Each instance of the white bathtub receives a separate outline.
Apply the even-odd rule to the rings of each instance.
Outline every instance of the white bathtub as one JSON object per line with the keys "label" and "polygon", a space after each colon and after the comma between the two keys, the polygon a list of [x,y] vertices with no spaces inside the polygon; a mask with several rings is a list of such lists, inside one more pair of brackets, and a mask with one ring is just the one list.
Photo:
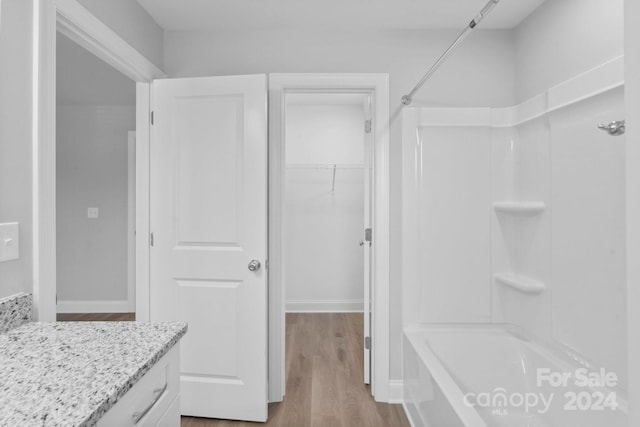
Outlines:
{"label": "white bathtub", "polygon": [[[627,427],[627,405],[624,393],[615,387],[614,374],[589,367],[561,349],[541,345],[524,336],[517,328],[505,325],[450,325],[442,326],[420,325],[405,329],[403,341],[404,375],[404,406],[413,426],[446,427]],[[593,383],[586,384],[585,377]]]}

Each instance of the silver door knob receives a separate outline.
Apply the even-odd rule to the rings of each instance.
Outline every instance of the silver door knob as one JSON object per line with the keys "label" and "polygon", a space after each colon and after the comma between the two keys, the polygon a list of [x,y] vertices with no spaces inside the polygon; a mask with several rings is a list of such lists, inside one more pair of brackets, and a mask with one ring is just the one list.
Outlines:
{"label": "silver door knob", "polygon": [[254,259],[250,261],[248,265],[248,269],[253,272],[259,270],[261,266],[261,264],[258,260]]}
{"label": "silver door knob", "polygon": [[362,241],[359,241],[359,246],[362,246],[360,247],[364,246],[364,241],[360,240]]}

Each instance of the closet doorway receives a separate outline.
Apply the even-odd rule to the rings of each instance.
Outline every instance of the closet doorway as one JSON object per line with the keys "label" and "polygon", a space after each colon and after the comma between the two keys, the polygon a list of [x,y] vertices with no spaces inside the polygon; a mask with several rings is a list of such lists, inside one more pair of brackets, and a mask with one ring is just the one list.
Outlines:
{"label": "closet doorway", "polygon": [[[319,361],[338,370],[352,383],[369,384],[371,380],[370,331],[371,319],[371,291],[372,143],[371,94],[366,92],[335,92],[293,91],[283,96],[283,146],[284,150],[283,197],[281,222],[283,241],[282,271],[287,337],[306,334],[310,345],[304,346],[303,354],[293,354],[287,349],[287,366],[292,366],[291,358]],[[335,328],[334,333],[328,335],[323,332]],[[339,358],[332,357],[333,353],[343,355]],[[288,375],[295,375],[290,367]]]}
{"label": "closet doorway", "polygon": [[365,209],[367,183],[370,178],[367,157],[368,152],[365,129],[365,105],[369,98],[363,94],[323,94],[293,93],[285,96],[285,202],[284,223],[286,232],[285,249],[286,312],[362,312],[364,308],[364,243],[363,230],[368,227],[369,209]]}
{"label": "closet doorway", "polygon": [[[285,310],[287,314],[336,313],[352,313],[348,321],[364,329],[362,337],[369,337],[370,313],[371,241],[370,237],[371,199],[371,96],[366,93],[331,93],[293,92],[285,95],[284,148],[285,153],[283,230],[284,238],[284,277]],[[370,380],[370,359],[368,338],[363,338],[363,381],[368,384]]]}
{"label": "closet doorway", "polygon": [[[269,255],[268,270],[269,292],[269,402],[283,401],[290,372],[285,356],[290,338],[288,320],[307,315],[321,317],[326,313],[335,313],[336,319],[355,311],[361,322],[347,322],[359,347],[351,352],[358,355],[360,363],[348,371],[353,383],[371,383],[368,393],[379,402],[389,402],[389,127],[386,119],[389,115],[389,78],[387,74],[269,74]],[[336,134],[337,122],[327,122],[331,104],[348,112],[337,119],[344,122],[347,116],[354,118],[348,128],[354,142],[348,147],[330,147],[340,140]],[[310,120],[304,109],[317,111],[316,117],[325,115],[324,119]],[[322,218],[320,211],[334,208],[333,219]],[[329,264],[332,257],[340,262],[352,260],[348,267]],[[336,270],[347,270],[351,276],[336,276]],[[291,251],[299,263],[291,266]],[[321,251],[330,252],[324,260],[320,255]],[[296,116],[302,116],[301,124],[296,125]],[[293,280],[301,280],[303,284],[289,284]],[[335,216],[341,209],[348,214]],[[287,191],[294,189],[291,200]],[[309,251],[302,257],[303,249]]]}

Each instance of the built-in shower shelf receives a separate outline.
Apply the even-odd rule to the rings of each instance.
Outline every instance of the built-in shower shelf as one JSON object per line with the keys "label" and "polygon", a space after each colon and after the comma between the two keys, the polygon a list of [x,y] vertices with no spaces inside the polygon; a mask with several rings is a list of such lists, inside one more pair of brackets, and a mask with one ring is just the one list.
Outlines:
{"label": "built-in shower shelf", "polygon": [[500,273],[494,274],[494,280],[500,284],[511,288],[522,293],[534,295],[541,293],[546,289],[546,285],[542,282],[526,276],[510,272],[508,273]]}
{"label": "built-in shower shelf", "polygon": [[545,203],[541,201],[506,201],[504,202],[496,202],[493,206],[496,212],[506,213],[510,214],[519,215],[533,215],[538,214],[544,211],[546,207]]}

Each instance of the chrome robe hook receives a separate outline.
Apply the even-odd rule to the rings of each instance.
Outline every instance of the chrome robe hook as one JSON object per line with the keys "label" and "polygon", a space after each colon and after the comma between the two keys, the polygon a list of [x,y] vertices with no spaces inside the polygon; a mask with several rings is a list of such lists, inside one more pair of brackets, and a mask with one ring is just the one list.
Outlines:
{"label": "chrome robe hook", "polygon": [[601,123],[598,126],[599,129],[606,131],[612,136],[619,136],[624,134],[626,130],[625,125],[625,120],[620,120],[618,121],[613,121],[608,124]]}

